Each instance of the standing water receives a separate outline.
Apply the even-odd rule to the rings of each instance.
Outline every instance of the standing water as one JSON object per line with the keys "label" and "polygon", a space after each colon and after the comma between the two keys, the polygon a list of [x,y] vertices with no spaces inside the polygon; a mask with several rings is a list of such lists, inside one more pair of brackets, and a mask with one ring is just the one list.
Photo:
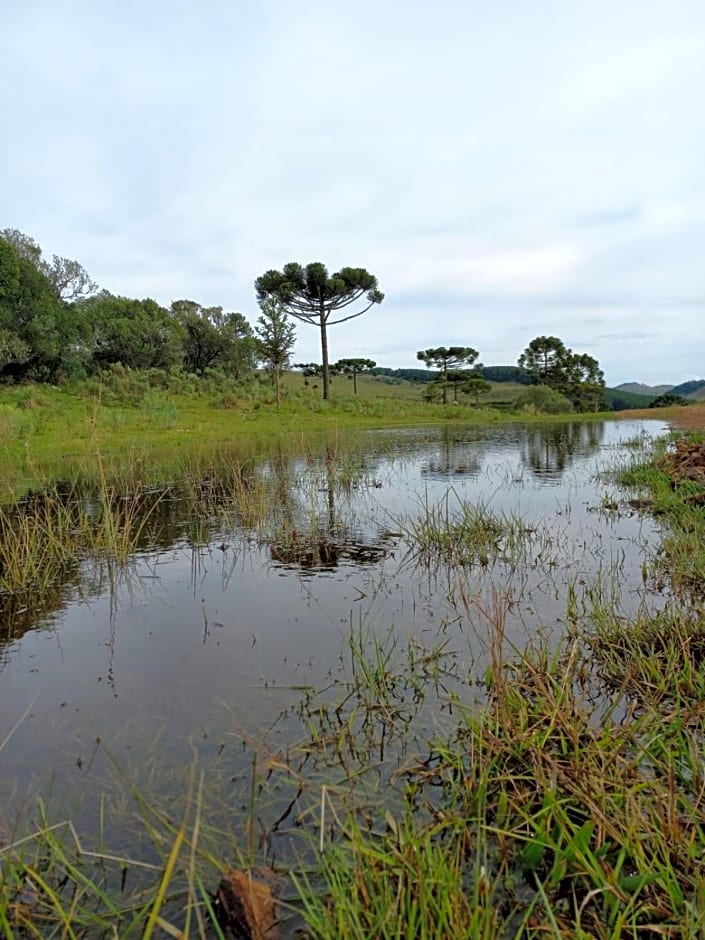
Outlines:
{"label": "standing water", "polygon": [[[308,453],[284,448],[266,458],[236,459],[222,452],[209,468],[199,465],[158,485],[142,481],[136,552],[119,561],[96,549],[38,593],[17,599],[0,594],[0,743],[11,733],[0,753],[0,829],[35,811],[37,795],[47,797],[88,834],[112,823],[112,845],[130,842],[128,819],[132,804],[121,795],[126,779],[147,798],[168,805],[183,793],[191,765],[203,770],[206,790],[219,793],[224,828],[247,802],[254,763],[277,758],[281,764],[299,739],[320,690],[349,681],[356,665],[350,638],[417,650],[417,660],[440,645],[464,664],[441,672],[447,696],[469,669],[481,676],[487,650],[482,630],[501,612],[507,641],[521,649],[538,634],[559,638],[570,628],[570,608],[587,596],[604,599],[628,615],[643,597],[642,561],[656,535],[653,522],[638,513],[612,511],[621,498],[603,472],[627,458],[636,444],[662,431],[660,422],[594,422],[371,432],[350,443],[330,440]],[[99,511],[99,497],[87,486],[71,492],[89,516]],[[443,719],[438,708],[426,704],[419,713],[427,727]]]}

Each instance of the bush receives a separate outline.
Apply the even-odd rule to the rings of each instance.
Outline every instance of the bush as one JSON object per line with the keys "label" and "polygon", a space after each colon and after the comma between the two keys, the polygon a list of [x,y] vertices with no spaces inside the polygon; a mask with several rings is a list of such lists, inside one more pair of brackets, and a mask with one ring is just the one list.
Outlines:
{"label": "bush", "polygon": [[532,413],[545,414],[552,414],[571,413],[574,409],[570,400],[556,390],[544,385],[537,385],[530,388],[517,399],[517,407]]}

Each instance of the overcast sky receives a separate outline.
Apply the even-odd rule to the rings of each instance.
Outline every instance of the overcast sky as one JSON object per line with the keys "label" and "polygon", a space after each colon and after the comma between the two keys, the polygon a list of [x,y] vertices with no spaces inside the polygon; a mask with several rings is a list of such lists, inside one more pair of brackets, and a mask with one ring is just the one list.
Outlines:
{"label": "overcast sky", "polygon": [[[676,383],[705,374],[705,0],[268,0],[0,0],[0,227],[16,227],[37,239],[45,251],[79,259],[103,288],[126,296],[151,296],[164,304],[183,297],[257,317],[254,277],[291,260],[366,267],[376,275],[387,299],[363,318],[330,330],[331,357],[365,355],[391,367],[416,365],[416,350],[435,345],[473,345],[485,364],[512,364],[533,336],[549,333],[598,358],[611,385],[630,380]],[[300,324],[295,359],[321,360],[316,329]]]}

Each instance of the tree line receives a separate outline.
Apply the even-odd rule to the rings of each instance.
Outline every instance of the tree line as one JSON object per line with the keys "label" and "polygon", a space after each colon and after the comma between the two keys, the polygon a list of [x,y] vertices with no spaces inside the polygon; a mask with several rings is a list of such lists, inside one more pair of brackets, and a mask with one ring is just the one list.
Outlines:
{"label": "tree line", "polygon": [[[200,377],[213,368],[236,378],[248,378],[262,364],[270,371],[279,404],[281,372],[289,366],[296,335],[293,319],[315,327],[320,333],[321,363],[296,363],[304,378],[321,377],[323,398],[329,398],[331,377],[336,374],[349,375],[356,393],[358,375],[377,368],[373,359],[358,357],[329,361],[328,327],[358,318],[385,299],[375,276],[363,268],[345,267],[331,274],[320,261],[303,266],[293,262],[260,275],[253,284],[261,312],[253,328],[243,313],[226,311],[220,306],[203,306],[189,299],[174,300],[167,309],[152,299],[127,298],[99,289],[79,262],[55,255],[48,262],[35,240],[15,229],[0,230],[0,380],[9,381],[70,379],[90,375],[119,363],[128,369],[183,369]],[[519,357],[515,378],[549,390],[578,410],[595,410],[601,406],[604,377],[595,358],[571,351],[558,337],[542,336],[533,340]],[[491,389],[488,378],[500,380],[509,367],[485,367],[477,362],[479,352],[471,346],[441,346],[417,351],[417,359],[425,364],[430,376],[424,396],[428,401],[456,399],[461,391],[477,401]]]}
{"label": "tree line", "polygon": [[181,368],[200,377],[213,368],[236,378],[248,377],[263,363],[278,375],[293,347],[296,332],[278,303],[264,303],[254,328],[242,313],[225,311],[221,306],[205,306],[188,299],[174,300],[167,309],[152,299],[125,298],[100,289],[78,262],[56,256],[48,263],[35,240],[13,228],[0,231],[0,381],[54,381],[89,376],[117,364],[133,370]]}

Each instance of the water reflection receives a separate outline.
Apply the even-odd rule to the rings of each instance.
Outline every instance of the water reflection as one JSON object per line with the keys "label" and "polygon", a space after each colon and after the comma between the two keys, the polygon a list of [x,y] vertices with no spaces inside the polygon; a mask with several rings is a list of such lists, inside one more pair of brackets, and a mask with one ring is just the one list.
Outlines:
{"label": "water reflection", "polygon": [[431,451],[426,459],[421,463],[420,470],[422,476],[435,480],[446,480],[462,478],[473,478],[479,475],[482,468],[483,456],[488,444],[480,432],[470,437],[458,440],[457,434],[450,429],[444,428],[437,450]]}
{"label": "water reflection", "polygon": [[276,564],[289,568],[300,568],[304,570],[336,569],[344,560],[356,566],[363,566],[376,564],[388,555],[394,540],[388,535],[377,542],[366,542],[360,533],[339,530],[334,532],[318,533],[314,535],[293,531],[288,542],[281,540],[270,545],[270,558]]}
{"label": "water reflection", "polygon": [[521,449],[521,461],[541,482],[550,484],[559,482],[564,472],[579,458],[587,457],[599,449],[604,440],[605,430],[605,422],[597,421],[583,421],[554,425],[536,425],[527,427]]}
{"label": "water reflection", "polygon": [[[326,448],[316,470],[316,462],[308,469],[314,471],[308,487],[303,486],[300,470],[289,456],[281,454],[269,463],[268,470],[273,481],[274,507],[277,522],[275,534],[269,539],[270,561],[279,566],[312,571],[318,569],[334,569],[344,562],[359,566],[372,565],[382,560],[389,553],[390,541],[388,536],[373,537],[356,523],[356,514],[351,505],[351,496],[367,481],[373,480],[377,464],[369,460],[339,464],[340,455],[331,448]],[[338,504],[343,501],[342,515]]]}
{"label": "water reflection", "polygon": [[[0,593],[0,669],[6,664],[6,649],[34,627],[51,625],[71,601],[107,597],[111,608],[118,603],[119,590],[135,575],[140,557],[162,558],[175,551],[197,559],[204,546],[230,548],[230,560],[258,546],[268,563],[280,569],[330,572],[339,567],[372,567],[384,561],[397,543],[389,517],[372,518],[364,494],[392,510],[408,507],[409,494],[417,493],[419,480],[441,488],[457,480],[482,487],[481,472],[495,466],[504,466],[517,457],[543,483],[555,485],[575,460],[583,460],[598,449],[606,438],[603,421],[521,426],[447,427],[438,430],[369,437],[348,448],[339,441],[303,455],[279,446],[268,457],[235,460],[224,450],[217,459],[182,466],[167,482],[155,483],[134,469],[102,488],[96,480],[58,481],[46,492],[33,492],[2,511],[8,517],[21,518],[23,513],[47,512],[50,505],[70,507],[70,518],[86,529],[86,543],[77,561],[57,566],[49,584],[39,592]],[[120,561],[113,559],[101,529],[107,526],[129,550]]]}

